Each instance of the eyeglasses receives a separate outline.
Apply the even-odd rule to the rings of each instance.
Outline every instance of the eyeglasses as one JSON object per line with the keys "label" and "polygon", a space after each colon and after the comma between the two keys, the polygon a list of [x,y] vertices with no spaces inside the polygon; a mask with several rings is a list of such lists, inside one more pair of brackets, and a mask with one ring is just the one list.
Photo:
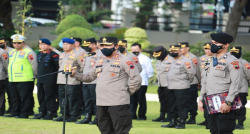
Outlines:
{"label": "eyeglasses", "polygon": [[23,42],[13,42],[13,44],[21,44]]}

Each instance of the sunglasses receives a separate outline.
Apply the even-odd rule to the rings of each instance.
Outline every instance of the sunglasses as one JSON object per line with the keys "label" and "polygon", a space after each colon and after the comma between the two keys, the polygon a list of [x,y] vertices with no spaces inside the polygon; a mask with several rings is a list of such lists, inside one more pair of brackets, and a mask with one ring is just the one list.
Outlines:
{"label": "sunglasses", "polygon": [[21,44],[23,42],[13,42],[13,44]]}

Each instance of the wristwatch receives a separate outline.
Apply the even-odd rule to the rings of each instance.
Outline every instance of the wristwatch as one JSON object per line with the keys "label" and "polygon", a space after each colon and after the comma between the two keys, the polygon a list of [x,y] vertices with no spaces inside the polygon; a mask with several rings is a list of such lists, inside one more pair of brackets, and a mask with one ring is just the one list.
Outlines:
{"label": "wristwatch", "polygon": [[231,104],[233,103],[229,101],[225,101],[225,103],[229,106],[233,105]]}

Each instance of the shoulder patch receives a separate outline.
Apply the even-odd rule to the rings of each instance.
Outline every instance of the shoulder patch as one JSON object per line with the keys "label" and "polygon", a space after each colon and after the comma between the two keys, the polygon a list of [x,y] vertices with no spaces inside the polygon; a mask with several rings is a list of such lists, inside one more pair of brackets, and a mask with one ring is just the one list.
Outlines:
{"label": "shoulder patch", "polygon": [[250,67],[249,63],[245,63],[245,66],[248,71],[250,68]]}
{"label": "shoulder patch", "polygon": [[239,63],[239,61],[234,61],[230,63],[233,65],[234,69],[238,70],[240,68]]}
{"label": "shoulder patch", "polygon": [[3,56],[2,57],[6,60],[8,59],[8,54],[6,53],[1,55]]}
{"label": "shoulder patch", "polygon": [[193,58],[195,59],[192,59],[194,65],[197,65],[198,64],[197,59],[198,58]]}
{"label": "shoulder patch", "polygon": [[129,67],[130,69],[134,69],[134,65],[132,61],[127,61],[126,63]]}
{"label": "shoulder patch", "polygon": [[28,58],[31,60],[33,60],[33,55],[28,55]]}
{"label": "shoulder patch", "polygon": [[135,55],[135,57],[133,57],[134,62],[137,63],[138,63],[138,59]]}
{"label": "shoulder patch", "polygon": [[185,62],[186,67],[189,69],[191,68],[190,62]]}

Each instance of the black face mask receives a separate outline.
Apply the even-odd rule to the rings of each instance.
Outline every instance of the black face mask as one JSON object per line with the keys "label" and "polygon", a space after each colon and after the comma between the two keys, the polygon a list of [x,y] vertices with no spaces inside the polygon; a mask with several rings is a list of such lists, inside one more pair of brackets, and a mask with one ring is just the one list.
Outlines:
{"label": "black face mask", "polygon": [[91,52],[92,48],[88,47],[84,47],[82,48],[88,52]]}
{"label": "black face mask", "polygon": [[114,47],[110,49],[106,48],[101,49],[101,52],[104,54],[102,55],[108,56],[113,55],[111,54],[115,51],[115,47]]}
{"label": "black face mask", "polygon": [[179,53],[170,53],[170,56],[174,57],[178,57]]}
{"label": "black face mask", "polygon": [[167,55],[167,51],[165,50],[163,50],[160,56],[155,58],[158,60],[162,60],[160,61],[164,60]]}
{"label": "black face mask", "polygon": [[139,52],[135,51],[136,52],[131,52],[137,56],[139,55]]}
{"label": "black face mask", "polygon": [[212,44],[211,47],[211,51],[212,53],[216,53],[221,49],[223,49],[222,46],[218,46],[214,44]]}
{"label": "black face mask", "polygon": [[0,48],[4,49],[5,47],[5,45],[0,45]]}
{"label": "black face mask", "polygon": [[118,47],[118,52],[119,50],[122,54],[125,50],[125,48],[124,47]]}
{"label": "black face mask", "polygon": [[237,53],[233,52],[230,54],[232,55],[239,59],[241,56],[241,52]]}

